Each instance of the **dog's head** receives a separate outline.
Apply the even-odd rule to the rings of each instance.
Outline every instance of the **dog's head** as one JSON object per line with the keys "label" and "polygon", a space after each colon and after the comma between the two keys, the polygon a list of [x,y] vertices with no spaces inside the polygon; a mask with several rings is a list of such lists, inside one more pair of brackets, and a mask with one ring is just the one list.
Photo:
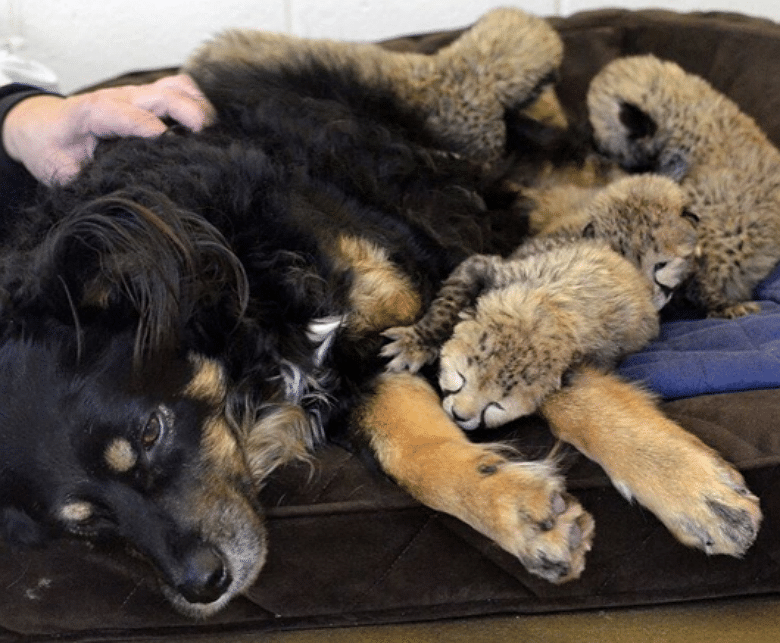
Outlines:
{"label": "dog's head", "polygon": [[[230,266],[216,233],[187,219],[167,217],[116,198],[97,211],[81,211],[63,219],[47,236],[3,261],[0,328],[0,533],[13,544],[40,544],[55,536],[70,535],[97,541],[118,541],[153,564],[165,592],[178,609],[193,616],[208,616],[253,583],[265,559],[265,533],[256,503],[256,493],[234,424],[229,419],[229,388],[222,365],[187,348],[187,307],[212,305],[207,294],[186,283],[182,265],[206,278],[197,288],[217,278],[218,266]],[[190,225],[187,234],[179,234],[169,226]],[[200,265],[208,254],[209,267]]]}

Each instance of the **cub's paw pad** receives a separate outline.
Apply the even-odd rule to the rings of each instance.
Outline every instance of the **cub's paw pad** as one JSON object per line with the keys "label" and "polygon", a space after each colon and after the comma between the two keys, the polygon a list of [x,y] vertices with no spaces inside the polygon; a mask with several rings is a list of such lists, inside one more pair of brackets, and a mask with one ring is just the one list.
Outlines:
{"label": "cub's paw pad", "polygon": [[432,363],[438,355],[438,350],[434,347],[427,346],[421,339],[414,326],[399,327],[391,328],[381,334],[392,341],[381,348],[381,356],[391,359],[386,366],[387,371],[398,372],[406,370],[415,373],[427,363]]}
{"label": "cub's paw pad", "polygon": [[709,314],[710,317],[730,319],[736,319],[760,312],[761,306],[757,302],[749,301],[734,304],[714,311]]}

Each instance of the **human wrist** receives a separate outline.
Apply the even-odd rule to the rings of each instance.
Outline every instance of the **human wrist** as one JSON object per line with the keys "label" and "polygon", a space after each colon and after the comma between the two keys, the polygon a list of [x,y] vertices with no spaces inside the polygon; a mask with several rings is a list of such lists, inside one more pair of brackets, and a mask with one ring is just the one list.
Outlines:
{"label": "human wrist", "polygon": [[38,92],[31,92],[27,95],[20,97],[16,103],[8,109],[2,122],[0,134],[4,150],[8,157],[17,162],[24,163],[25,157],[25,152],[33,146],[36,129],[40,129],[42,122],[41,115],[51,111],[63,98],[56,95]]}

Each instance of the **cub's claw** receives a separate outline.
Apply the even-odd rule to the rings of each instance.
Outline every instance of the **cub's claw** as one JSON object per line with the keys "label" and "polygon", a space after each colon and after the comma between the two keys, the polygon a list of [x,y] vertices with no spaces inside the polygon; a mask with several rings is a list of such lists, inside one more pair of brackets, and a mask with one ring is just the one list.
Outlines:
{"label": "cub's claw", "polygon": [[398,372],[406,370],[412,373],[418,372],[425,364],[434,362],[439,353],[435,347],[426,346],[413,326],[392,327],[381,334],[393,341],[385,345],[381,350],[381,356],[391,359],[386,366],[386,370],[393,372]]}

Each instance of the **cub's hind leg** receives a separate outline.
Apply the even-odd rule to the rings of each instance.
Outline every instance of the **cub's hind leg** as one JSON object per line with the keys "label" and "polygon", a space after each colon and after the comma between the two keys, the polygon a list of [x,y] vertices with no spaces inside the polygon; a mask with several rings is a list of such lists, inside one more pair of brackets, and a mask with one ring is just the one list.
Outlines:
{"label": "cub's hind leg", "polygon": [[556,435],[602,466],[620,492],[629,499],[634,499],[654,513],[681,542],[713,554],[742,556],[756,539],[761,517],[758,499],[749,492],[741,475],[701,441],[664,416],[649,394],[615,376],[592,369],[582,369],[573,376],[570,385],[547,397],[541,409]]}
{"label": "cub's hind leg", "polygon": [[359,418],[361,426],[384,470],[417,499],[431,508],[453,515],[471,526],[520,559],[530,572],[555,583],[577,578],[584,568],[585,555],[590,548],[593,534],[593,518],[565,491],[563,480],[550,462],[512,462],[495,447],[473,444],[442,410],[441,401],[431,386],[421,378],[407,373],[389,373],[379,377],[374,395],[364,404]]}

